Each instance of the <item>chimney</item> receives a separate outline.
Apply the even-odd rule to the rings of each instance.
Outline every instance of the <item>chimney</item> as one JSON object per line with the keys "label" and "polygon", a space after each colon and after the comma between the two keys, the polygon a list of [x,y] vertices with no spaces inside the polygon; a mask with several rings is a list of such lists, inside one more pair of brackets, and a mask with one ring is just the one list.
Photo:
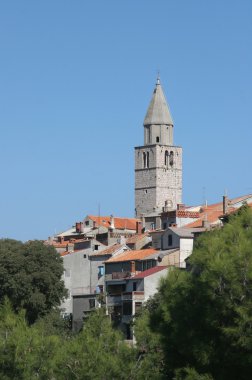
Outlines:
{"label": "chimney", "polygon": [[135,274],[136,271],[135,266],[135,261],[131,261],[130,264],[130,270],[131,274]]}
{"label": "chimney", "polygon": [[76,232],[76,233],[80,233],[81,231],[81,223],[80,222],[76,222],[75,226]]}
{"label": "chimney", "polygon": [[142,222],[141,221],[137,221],[136,224],[136,234],[141,234],[142,232]]}
{"label": "chimney", "polygon": [[202,219],[202,227],[207,228],[207,229],[210,228],[210,222],[208,220],[204,219],[203,221]]}
{"label": "chimney", "polygon": [[178,211],[183,210],[185,210],[185,204],[177,204],[177,209]]}
{"label": "chimney", "polygon": [[229,201],[227,195],[224,195],[223,198],[223,214],[226,214],[228,211],[228,207]]}
{"label": "chimney", "polygon": [[121,235],[117,240],[117,243],[122,245],[125,244],[126,244],[126,240],[125,236]]}
{"label": "chimney", "polygon": [[69,252],[74,251],[74,244],[72,243],[68,243],[67,247],[67,251]]}
{"label": "chimney", "polygon": [[84,231],[84,223],[82,222],[80,222],[80,233],[83,233]]}
{"label": "chimney", "polygon": [[110,228],[113,229],[115,228],[114,222],[114,218],[113,215],[110,215]]}

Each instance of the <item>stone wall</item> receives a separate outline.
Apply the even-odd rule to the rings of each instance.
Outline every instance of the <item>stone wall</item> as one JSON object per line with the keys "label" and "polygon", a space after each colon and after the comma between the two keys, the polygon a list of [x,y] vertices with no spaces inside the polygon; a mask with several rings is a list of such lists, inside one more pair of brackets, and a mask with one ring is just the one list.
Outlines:
{"label": "stone wall", "polygon": [[[145,214],[157,211],[161,213],[166,201],[168,208],[175,209],[178,203],[182,203],[182,148],[175,146],[160,145],[153,145],[137,147],[135,149],[135,203],[136,213],[138,217],[142,214]],[[149,154],[149,163],[148,167],[144,167],[143,153]],[[165,161],[165,154],[166,150],[168,153],[167,159]],[[170,160],[173,155],[173,161]]]}

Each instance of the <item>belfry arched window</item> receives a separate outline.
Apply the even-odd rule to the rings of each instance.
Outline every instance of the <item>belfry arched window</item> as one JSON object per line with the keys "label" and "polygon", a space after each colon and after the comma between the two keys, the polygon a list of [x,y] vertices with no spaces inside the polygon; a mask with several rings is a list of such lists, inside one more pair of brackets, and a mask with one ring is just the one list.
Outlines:
{"label": "belfry arched window", "polygon": [[166,149],[164,159],[164,163],[167,168],[168,165],[168,158],[169,154],[167,150]]}

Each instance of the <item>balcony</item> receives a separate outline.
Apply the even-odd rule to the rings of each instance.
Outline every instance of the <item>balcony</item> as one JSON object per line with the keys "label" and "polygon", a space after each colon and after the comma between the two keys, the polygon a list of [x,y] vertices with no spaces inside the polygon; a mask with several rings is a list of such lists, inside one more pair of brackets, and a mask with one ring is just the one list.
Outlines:
{"label": "balcony", "polygon": [[144,301],[144,291],[132,291],[134,292],[123,293],[122,296],[122,300],[125,301],[131,301],[131,300],[135,301],[139,300],[140,301]]}

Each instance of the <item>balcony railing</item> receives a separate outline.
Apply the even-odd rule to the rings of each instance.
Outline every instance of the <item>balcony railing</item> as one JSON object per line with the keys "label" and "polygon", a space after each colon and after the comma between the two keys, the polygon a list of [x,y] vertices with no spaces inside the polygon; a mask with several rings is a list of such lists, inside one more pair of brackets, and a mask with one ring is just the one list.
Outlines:
{"label": "balcony railing", "polygon": [[123,293],[122,296],[122,300],[125,301],[135,300],[139,300],[143,301],[144,299],[144,291],[133,291],[135,292],[131,292]]}

